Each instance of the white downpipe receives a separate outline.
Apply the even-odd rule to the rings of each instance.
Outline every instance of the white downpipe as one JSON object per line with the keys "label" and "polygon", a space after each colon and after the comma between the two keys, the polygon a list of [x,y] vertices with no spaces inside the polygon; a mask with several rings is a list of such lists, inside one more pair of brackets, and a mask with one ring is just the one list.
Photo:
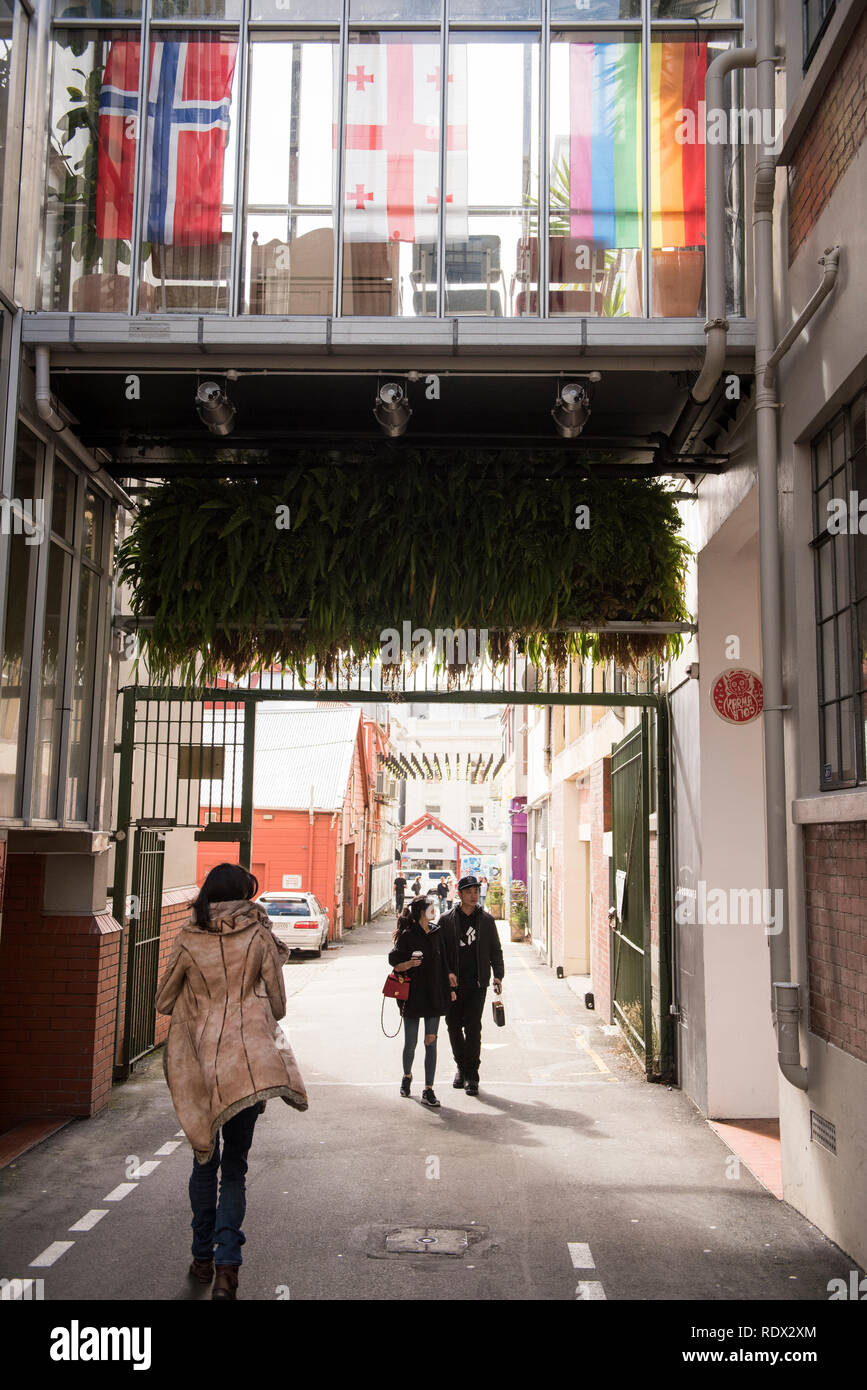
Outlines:
{"label": "white downpipe", "polygon": [[796,340],[824,301],[835,287],[839,266],[840,246],[826,248],[824,255],[819,257],[818,264],[824,267],[823,277],[819,286],[801,313],[771,355],[766,366],[763,379],[763,385],[768,388],[774,385],[776,366]]}
{"label": "white downpipe", "polygon": [[50,390],[50,350],[46,345],[35,347],[35,360],[36,374],[35,397],[37,414],[55,433],[65,446],[82,464],[89,474],[96,478],[115,500],[128,509],[135,510],[135,504],[129,496],[102,467],[94,456],[71,430],[57,408],[57,403]]}
{"label": "white downpipe", "polygon": [[[708,400],[722,372],[726,353],[728,322],[726,317],[725,268],[726,245],[724,193],[725,183],[725,145],[707,142],[705,146],[706,248],[706,308],[707,312],[705,357],[701,372],[691,391],[692,398],[700,403]],[[707,112],[721,110],[724,97],[724,81],[729,72],[735,69],[756,66],[758,48],[739,48],[727,50],[712,61],[706,72],[705,96]]]}
{"label": "white downpipe", "polygon": [[[778,1065],[788,1082],[806,1091],[809,1077],[800,1060],[800,986],[791,980],[790,919],[788,908],[787,803],[784,736],[783,663],[781,550],[779,529],[777,403],[771,365],[775,349],[773,261],[773,217],[776,164],[773,148],[763,146],[757,157],[753,217],[755,272],[755,406],[758,467],[763,710],[767,875],[769,888],[782,890],[782,922],[779,934],[769,935],[771,1003],[777,1033]],[[769,0],[756,6],[757,104],[760,111],[775,110],[775,4]]]}

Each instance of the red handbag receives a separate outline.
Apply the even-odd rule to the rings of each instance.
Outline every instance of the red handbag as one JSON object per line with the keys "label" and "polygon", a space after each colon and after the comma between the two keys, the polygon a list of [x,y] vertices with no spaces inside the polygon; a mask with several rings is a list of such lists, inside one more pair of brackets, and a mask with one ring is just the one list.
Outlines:
{"label": "red handbag", "polygon": [[404,1001],[408,1000],[410,991],[410,980],[408,975],[392,973],[386,979],[382,992],[385,997]]}

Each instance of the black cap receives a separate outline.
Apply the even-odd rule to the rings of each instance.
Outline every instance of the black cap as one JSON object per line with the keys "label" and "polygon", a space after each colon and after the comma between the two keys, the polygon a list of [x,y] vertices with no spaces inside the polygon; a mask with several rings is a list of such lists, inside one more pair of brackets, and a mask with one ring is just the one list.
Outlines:
{"label": "black cap", "polygon": [[470,874],[461,878],[457,885],[458,891],[474,887],[480,887],[479,881],[474,874]]}

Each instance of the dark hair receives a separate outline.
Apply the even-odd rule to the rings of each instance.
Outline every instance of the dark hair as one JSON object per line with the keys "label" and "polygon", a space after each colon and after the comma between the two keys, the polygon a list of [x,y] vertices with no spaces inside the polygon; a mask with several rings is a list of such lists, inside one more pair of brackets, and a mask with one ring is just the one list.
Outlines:
{"label": "dark hair", "polygon": [[193,916],[200,927],[207,927],[210,921],[209,907],[212,902],[229,901],[251,899],[258,894],[259,888],[258,878],[237,863],[221,863],[213,868],[206,877],[197,896],[192,905]]}
{"label": "dark hair", "polygon": [[430,901],[427,895],[419,895],[412,900],[403,910],[397,920],[397,923],[392,942],[396,945],[401,933],[413,924],[420,925],[420,919],[422,911],[430,906]]}

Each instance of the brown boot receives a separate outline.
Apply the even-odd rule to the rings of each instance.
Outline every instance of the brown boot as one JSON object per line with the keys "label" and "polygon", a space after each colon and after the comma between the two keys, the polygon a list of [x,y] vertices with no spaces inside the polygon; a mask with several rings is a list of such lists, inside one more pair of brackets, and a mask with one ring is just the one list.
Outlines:
{"label": "brown boot", "polygon": [[239,1265],[224,1265],[216,1264],[216,1276],[212,1293],[212,1300],[237,1300],[238,1274]]}
{"label": "brown boot", "polygon": [[214,1277],[215,1268],[213,1258],[211,1257],[207,1259],[201,1260],[194,1258],[189,1268],[188,1275],[204,1284],[209,1284]]}

